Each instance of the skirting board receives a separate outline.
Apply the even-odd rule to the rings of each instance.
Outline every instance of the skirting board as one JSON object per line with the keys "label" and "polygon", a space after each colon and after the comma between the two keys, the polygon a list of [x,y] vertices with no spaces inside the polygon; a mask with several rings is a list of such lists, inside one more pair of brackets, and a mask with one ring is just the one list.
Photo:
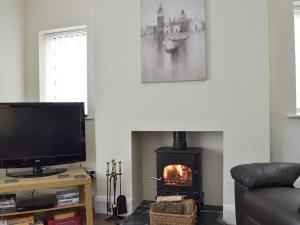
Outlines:
{"label": "skirting board", "polygon": [[235,209],[235,205],[228,205],[224,204],[223,207],[223,220],[228,224],[232,225],[236,225],[236,218]]}
{"label": "skirting board", "polygon": [[[96,196],[94,199],[94,207],[95,213],[104,214],[108,213],[107,212],[106,204],[107,200],[107,197],[105,196]],[[128,199],[127,197],[127,208],[128,214],[131,214],[133,210],[132,207],[132,199],[130,198]]]}

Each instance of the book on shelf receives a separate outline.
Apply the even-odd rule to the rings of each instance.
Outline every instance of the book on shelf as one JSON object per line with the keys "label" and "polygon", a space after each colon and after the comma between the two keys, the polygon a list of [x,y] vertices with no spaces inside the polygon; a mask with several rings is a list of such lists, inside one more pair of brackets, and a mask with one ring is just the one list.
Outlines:
{"label": "book on shelf", "polygon": [[75,203],[79,203],[79,198],[77,198],[79,197],[75,198],[61,199],[57,200],[58,205],[60,203],[64,204],[62,203],[68,203],[72,202]]}
{"label": "book on shelf", "polygon": [[74,198],[79,197],[79,192],[75,190],[70,190],[66,191],[58,191],[56,194],[56,198],[59,199],[70,198]]}
{"label": "book on shelf", "polygon": [[72,199],[67,199],[62,201],[58,201],[57,203],[57,207],[61,207],[73,205],[79,204],[79,198],[76,198]]}
{"label": "book on shelf", "polygon": [[[44,225],[44,222],[43,221],[39,221],[33,224],[26,222],[17,222],[13,224],[15,225]],[[0,225],[8,225],[8,224],[7,220],[2,220],[1,222],[0,220]]]}
{"label": "book on shelf", "polygon": [[16,210],[16,194],[8,194],[4,195],[0,195],[0,214],[15,212]]}
{"label": "book on shelf", "polygon": [[13,223],[9,223],[8,225],[33,225],[31,223],[25,222],[17,222]]}
{"label": "book on shelf", "polygon": [[56,199],[57,207],[62,207],[69,206],[77,204],[79,204],[80,201],[79,196],[79,192],[75,190],[69,190],[67,191],[58,191],[56,194]]}
{"label": "book on shelf", "polygon": [[34,224],[34,216],[32,215],[28,215],[26,216],[10,216],[6,218],[7,222],[7,225],[29,225]]}
{"label": "book on shelf", "polygon": [[64,207],[73,206],[79,204],[77,203],[65,203],[61,204],[58,204],[57,207],[59,208],[62,207],[60,208]]}
{"label": "book on shelf", "polygon": [[61,195],[57,195],[56,198],[58,199],[73,198],[79,197],[79,193],[68,193],[70,194]]}
{"label": "book on shelf", "polygon": [[36,221],[38,222],[32,223],[21,221],[17,221],[12,223],[8,223],[8,221],[6,220],[0,220],[0,225],[44,225],[44,222],[40,220]]}
{"label": "book on shelf", "polygon": [[75,217],[75,213],[72,211],[68,212],[58,213],[54,214],[54,220],[60,220],[70,218]]}
{"label": "book on shelf", "polygon": [[7,201],[16,201],[16,194],[7,194],[3,195],[0,195],[0,202]]}
{"label": "book on shelf", "polygon": [[78,217],[74,217],[58,220],[48,220],[48,225],[82,225],[82,222],[81,217],[77,216]]}
{"label": "book on shelf", "polygon": [[0,202],[0,208],[5,208],[14,206],[17,204],[13,201],[7,201],[5,202]]}

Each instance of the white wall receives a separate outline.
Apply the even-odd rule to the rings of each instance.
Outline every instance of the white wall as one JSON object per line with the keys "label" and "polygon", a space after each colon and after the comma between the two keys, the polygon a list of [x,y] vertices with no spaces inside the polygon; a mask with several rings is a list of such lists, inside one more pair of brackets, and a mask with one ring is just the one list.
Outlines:
{"label": "white wall", "polygon": [[289,118],[288,114],[295,114],[296,108],[296,91],[295,68],[295,55],[293,9],[293,0],[287,0],[283,1],[279,0],[269,0],[270,48],[270,56],[271,88],[271,161],[278,161],[299,162],[300,154],[300,140],[299,136],[300,130],[300,118]]}
{"label": "white wall", "polygon": [[207,54],[208,80],[204,82],[190,82],[141,84],[139,22],[140,11],[139,0],[104,0],[96,2],[95,10],[96,20],[96,68],[95,79],[97,103],[96,108],[96,132],[98,187],[98,195],[105,195],[105,161],[115,158],[124,160],[124,175],[126,179],[123,186],[125,194],[130,198],[134,195],[131,184],[132,179],[131,156],[131,131],[169,131],[178,130],[201,131],[224,131],[224,177],[223,202],[225,207],[234,205],[233,183],[229,171],[232,166],[243,163],[269,161],[269,66],[268,43],[268,9],[267,0],[230,0],[224,1],[212,0],[206,1],[207,25]]}
{"label": "white wall", "polygon": [[223,205],[223,144],[223,132],[192,132],[188,133],[188,137],[187,141],[189,144],[189,146],[196,147],[200,146],[204,149],[203,154],[203,166],[202,164],[203,172],[203,180],[204,200],[204,204],[211,205]]}
{"label": "white wall", "polygon": [[[26,82],[26,100],[31,101],[39,101],[39,32],[47,30],[83,25],[87,25],[88,33],[88,106],[89,115],[93,117],[94,115],[94,40],[94,19],[93,0],[25,0],[25,60]],[[86,120],[87,156],[87,161],[86,166],[91,169],[95,169],[96,165],[95,158],[95,125],[94,120]]]}
{"label": "white wall", "polygon": [[143,163],[142,156],[143,158],[143,153],[142,148],[143,150],[142,143],[142,134],[138,132],[133,132],[132,135],[132,176],[135,183],[136,184],[132,186],[132,192],[135,193],[132,197],[132,205],[138,205],[145,199],[143,196],[143,174],[144,172],[143,167]]}
{"label": "white wall", "polygon": [[23,0],[0,0],[0,25],[1,29],[0,40],[0,102],[5,102],[22,101],[24,98],[24,30],[24,26],[23,22],[24,18],[24,9]]}

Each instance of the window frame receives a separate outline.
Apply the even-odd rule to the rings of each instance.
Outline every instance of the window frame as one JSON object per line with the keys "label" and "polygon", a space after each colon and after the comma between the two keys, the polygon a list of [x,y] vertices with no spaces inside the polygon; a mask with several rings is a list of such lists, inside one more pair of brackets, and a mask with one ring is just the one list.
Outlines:
{"label": "window frame", "polygon": [[[87,32],[87,43],[88,41],[88,32],[87,25],[79,25],[81,26],[77,26],[67,27],[55,29],[40,31],[39,34],[39,78],[38,76],[39,82],[39,90],[38,97],[40,102],[46,102],[46,95],[45,97],[46,89],[46,81],[45,83],[46,75],[46,37],[49,35],[57,33],[70,32],[82,31],[83,30]],[[87,78],[86,76],[87,82],[87,113],[86,117],[90,119],[94,117],[87,117],[90,112],[89,107],[90,109],[89,97],[89,93],[88,89],[89,83],[89,77],[88,70],[89,70],[87,67]],[[89,57],[88,54],[88,48],[87,51],[87,58]],[[88,47],[88,42],[87,44],[87,49]],[[87,61],[87,65],[88,67],[88,63]]]}
{"label": "window frame", "polygon": [[[295,52],[295,82],[296,80],[295,86],[296,100],[295,104],[296,114],[297,116],[300,115],[300,108],[298,108],[297,102],[300,97],[300,89],[298,92],[297,87],[297,79],[300,79],[300,70],[300,66],[298,66],[299,68],[298,69],[299,71],[297,71],[297,60],[296,44],[296,40],[295,36],[296,34],[294,30],[294,42],[295,48],[294,46]],[[295,12],[298,11],[300,12],[300,0],[294,0],[293,3],[293,13],[294,29],[295,27]],[[300,57],[300,53],[299,56],[297,57]]]}

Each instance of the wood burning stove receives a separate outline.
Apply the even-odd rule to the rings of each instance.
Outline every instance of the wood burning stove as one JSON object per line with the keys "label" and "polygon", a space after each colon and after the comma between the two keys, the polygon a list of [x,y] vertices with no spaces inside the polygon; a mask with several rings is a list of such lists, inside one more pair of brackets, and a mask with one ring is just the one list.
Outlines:
{"label": "wood burning stove", "polygon": [[162,147],[156,150],[157,166],[157,196],[174,195],[186,195],[187,197],[195,199],[201,205],[203,205],[203,200],[204,196],[202,186],[202,156],[203,148],[194,148],[186,147],[186,139],[185,132],[174,132],[174,140],[173,147]]}

